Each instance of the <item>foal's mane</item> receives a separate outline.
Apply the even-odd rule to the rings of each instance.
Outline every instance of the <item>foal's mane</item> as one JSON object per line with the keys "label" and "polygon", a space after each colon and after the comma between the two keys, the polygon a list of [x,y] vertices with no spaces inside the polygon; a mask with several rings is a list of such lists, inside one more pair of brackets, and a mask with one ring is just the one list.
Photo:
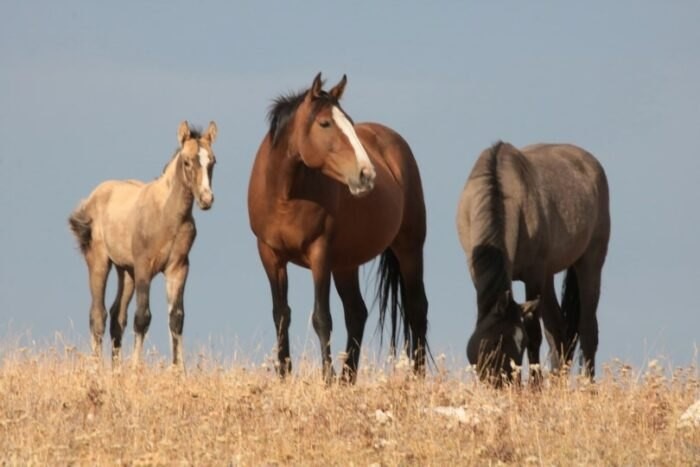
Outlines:
{"label": "foal's mane", "polygon": [[[267,117],[270,126],[269,131],[273,147],[277,144],[280,138],[299,106],[303,101],[310,89],[300,91],[281,95],[274,99],[272,104],[269,109]],[[314,99],[310,120],[313,119],[322,108],[331,105],[338,105],[338,101],[326,91],[321,91],[318,97]]]}
{"label": "foal's mane", "polygon": [[[202,132],[201,128],[192,125],[188,123],[188,125],[190,132],[190,138],[198,140],[202,138]],[[169,166],[176,158],[179,154],[181,148],[178,147],[174,152],[170,159],[165,165],[161,173],[164,174]]]}

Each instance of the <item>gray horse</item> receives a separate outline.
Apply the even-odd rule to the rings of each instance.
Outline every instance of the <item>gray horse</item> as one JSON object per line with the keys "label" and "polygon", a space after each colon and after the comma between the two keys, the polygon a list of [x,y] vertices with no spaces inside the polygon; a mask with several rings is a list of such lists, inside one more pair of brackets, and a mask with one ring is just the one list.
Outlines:
{"label": "gray horse", "polygon": [[[557,144],[540,144],[518,149],[507,143],[499,142],[481,153],[468,179],[460,198],[457,216],[458,235],[468,258],[470,271],[477,293],[478,314],[476,326],[467,346],[468,361],[476,365],[481,377],[506,375],[510,379],[511,362],[520,365],[526,347],[530,366],[539,364],[539,348],[543,337],[538,319],[542,319],[550,349],[552,369],[557,371],[563,362],[570,363],[578,340],[582,351],[582,370],[592,378],[594,374],[598,335],[596,312],[600,295],[601,271],[605,260],[610,233],[609,194],[606,176],[599,162],[590,153],[573,145]],[[512,300],[512,280],[524,281],[528,303],[519,306]],[[557,302],[553,275],[565,269],[566,273],[561,308]],[[533,376],[539,381],[539,370],[533,370]]]}

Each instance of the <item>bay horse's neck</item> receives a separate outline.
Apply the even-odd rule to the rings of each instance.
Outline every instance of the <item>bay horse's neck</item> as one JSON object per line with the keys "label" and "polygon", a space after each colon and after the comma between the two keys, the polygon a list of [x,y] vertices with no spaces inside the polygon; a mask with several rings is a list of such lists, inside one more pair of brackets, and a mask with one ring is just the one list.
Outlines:
{"label": "bay horse's neck", "polygon": [[164,172],[154,183],[158,185],[158,192],[161,197],[163,210],[162,215],[164,221],[178,223],[191,216],[194,200],[194,196],[189,188],[183,183],[183,165],[179,155],[170,162]]}
{"label": "bay horse's neck", "polygon": [[333,182],[316,169],[311,169],[305,166],[298,155],[294,154],[294,150],[290,149],[284,141],[276,147],[272,147],[268,153],[265,170],[266,188],[272,199],[279,201],[288,201],[292,199],[306,199],[318,202],[324,202],[323,198],[329,194],[329,189],[334,186]]}

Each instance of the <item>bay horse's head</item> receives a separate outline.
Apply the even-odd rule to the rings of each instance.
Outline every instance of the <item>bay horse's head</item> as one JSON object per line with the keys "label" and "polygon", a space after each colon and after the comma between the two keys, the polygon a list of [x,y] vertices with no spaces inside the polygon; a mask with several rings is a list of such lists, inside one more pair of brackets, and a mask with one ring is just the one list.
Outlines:
{"label": "bay horse's head", "polygon": [[375,169],[355,130],[352,120],[341,108],[339,102],[347,82],[345,74],[338,84],[328,91],[322,90],[323,84],[320,72],[315,78],[311,86],[305,93],[298,96],[298,103],[292,119],[286,123],[290,155],[300,158],[307,167],[318,169],[325,175],[346,185],[354,196],[361,196],[370,192],[373,188],[376,175]]}
{"label": "bay horse's head", "polygon": [[511,290],[507,290],[500,295],[490,312],[479,321],[468,343],[467,354],[470,363],[476,366],[479,377],[499,383],[503,380],[511,381],[514,370],[522,365],[523,355],[528,343],[523,320],[535,315],[540,298],[520,304],[513,301]]}
{"label": "bay horse's head", "polygon": [[206,131],[202,134],[198,131],[191,129],[187,121],[183,121],[178,128],[179,154],[183,169],[183,183],[189,188],[197,203],[202,210],[207,210],[212,206],[214,199],[211,185],[214,165],[216,161],[212,146],[217,134],[217,127],[214,121],[211,121]]}

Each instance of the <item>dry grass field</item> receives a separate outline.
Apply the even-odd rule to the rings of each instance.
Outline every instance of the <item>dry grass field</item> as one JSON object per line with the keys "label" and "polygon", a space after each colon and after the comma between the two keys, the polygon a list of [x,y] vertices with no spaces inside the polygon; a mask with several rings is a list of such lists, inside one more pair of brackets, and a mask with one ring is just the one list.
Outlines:
{"label": "dry grass field", "polygon": [[378,366],[365,361],[356,386],[323,386],[315,359],[294,370],[294,376],[282,383],[266,364],[234,364],[224,367],[202,354],[183,374],[168,368],[165,357],[150,356],[146,367],[136,371],[126,365],[116,372],[69,348],[26,349],[18,348],[0,352],[0,464],[5,465],[486,465],[700,465],[700,423],[682,415],[700,396],[700,382],[697,368],[669,370],[652,361],[646,368],[637,371],[619,362],[604,364],[595,385],[547,378],[544,387],[537,391],[527,387],[496,390],[477,383],[469,371],[434,369],[423,381],[414,378],[403,361]]}

